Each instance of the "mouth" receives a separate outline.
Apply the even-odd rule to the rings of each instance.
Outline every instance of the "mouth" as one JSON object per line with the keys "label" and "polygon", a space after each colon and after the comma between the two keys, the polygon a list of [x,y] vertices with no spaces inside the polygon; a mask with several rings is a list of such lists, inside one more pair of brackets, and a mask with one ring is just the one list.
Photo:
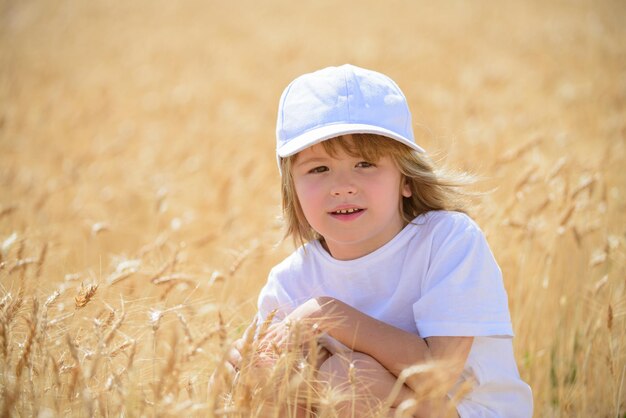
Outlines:
{"label": "mouth", "polygon": [[344,217],[348,217],[357,215],[365,211],[365,209],[359,208],[342,208],[344,209],[339,209],[329,212],[329,214],[333,216]]}

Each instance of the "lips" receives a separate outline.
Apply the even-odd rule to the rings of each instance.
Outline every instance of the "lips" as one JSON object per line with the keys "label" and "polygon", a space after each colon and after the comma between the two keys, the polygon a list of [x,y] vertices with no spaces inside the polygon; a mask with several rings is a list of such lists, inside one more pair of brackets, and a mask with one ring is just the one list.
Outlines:
{"label": "lips", "polygon": [[363,209],[357,208],[348,208],[346,209],[339,209],[331,212],[331,214],[340,215],[351,214],[363,211]]}
{"label": "lips", "polygon": [[361,217],[362,214],[367,210],[363,208],[353,207],[344,207],[342,208],[338,208],[328,213],[333,218],[337,220],[346,222],[355,220]]}

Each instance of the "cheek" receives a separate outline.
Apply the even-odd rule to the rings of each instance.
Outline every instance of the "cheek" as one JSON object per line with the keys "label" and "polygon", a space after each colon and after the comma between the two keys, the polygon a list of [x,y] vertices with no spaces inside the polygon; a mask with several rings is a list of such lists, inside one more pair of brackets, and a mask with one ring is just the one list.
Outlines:
{"label": "cheek", "polygon": [[316,188],[309,184],[305,183],[300,183],[295,185],[295,189],[298,200],[302,209],[305,214],[309,212],[312,209],[319,205],[319,197],[317,192],[316,194]]}

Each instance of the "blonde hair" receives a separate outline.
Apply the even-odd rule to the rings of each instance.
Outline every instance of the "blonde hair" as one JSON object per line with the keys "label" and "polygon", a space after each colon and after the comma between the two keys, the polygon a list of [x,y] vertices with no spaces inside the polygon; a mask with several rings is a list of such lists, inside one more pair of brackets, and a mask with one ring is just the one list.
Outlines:
{"label": "blonde hair", "polygon": [[[337,137],[321,142],[326,152],[334,158],[340,150],[353,157],[360,157],[368,161],[377,162],[381,157],[389,156],[400,171],[410,188],[411,197],[402,197],[399,210],[406,225],[411,222],[418,216],[432,210],[450,210],[466,212],[469,193],[462,191],[460,187],[473,183],[472,177],[466,174],[453,174],[435,167],[426,154],[416,151],[393,139],[373,134],[351,134]],[[283,218],[286,223],[285,238],[292,237],[297,245],[316,239],[322,238],[308,223],[299,202],[292,177],[291,169],[298,154],[280,159],[282,175],[282,200]]]}

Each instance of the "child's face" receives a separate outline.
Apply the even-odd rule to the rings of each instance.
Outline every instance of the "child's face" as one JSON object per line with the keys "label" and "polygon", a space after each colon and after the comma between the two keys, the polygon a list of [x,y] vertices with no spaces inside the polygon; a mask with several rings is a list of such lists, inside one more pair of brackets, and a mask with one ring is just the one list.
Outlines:
{"label": "child's face", "polygon": [[405,226],[400,211],[401,196],[410,197],[411,193],[400,172],[388,155],[374,162],[351,156],[340,149],[334,157],[328,154],[322,145],[317,144],[298,153],[292,167],[292,176],[299,203],[308,222],[323,237],[332,256],[338,259],[354,259],[372,252],[392,239]]}

